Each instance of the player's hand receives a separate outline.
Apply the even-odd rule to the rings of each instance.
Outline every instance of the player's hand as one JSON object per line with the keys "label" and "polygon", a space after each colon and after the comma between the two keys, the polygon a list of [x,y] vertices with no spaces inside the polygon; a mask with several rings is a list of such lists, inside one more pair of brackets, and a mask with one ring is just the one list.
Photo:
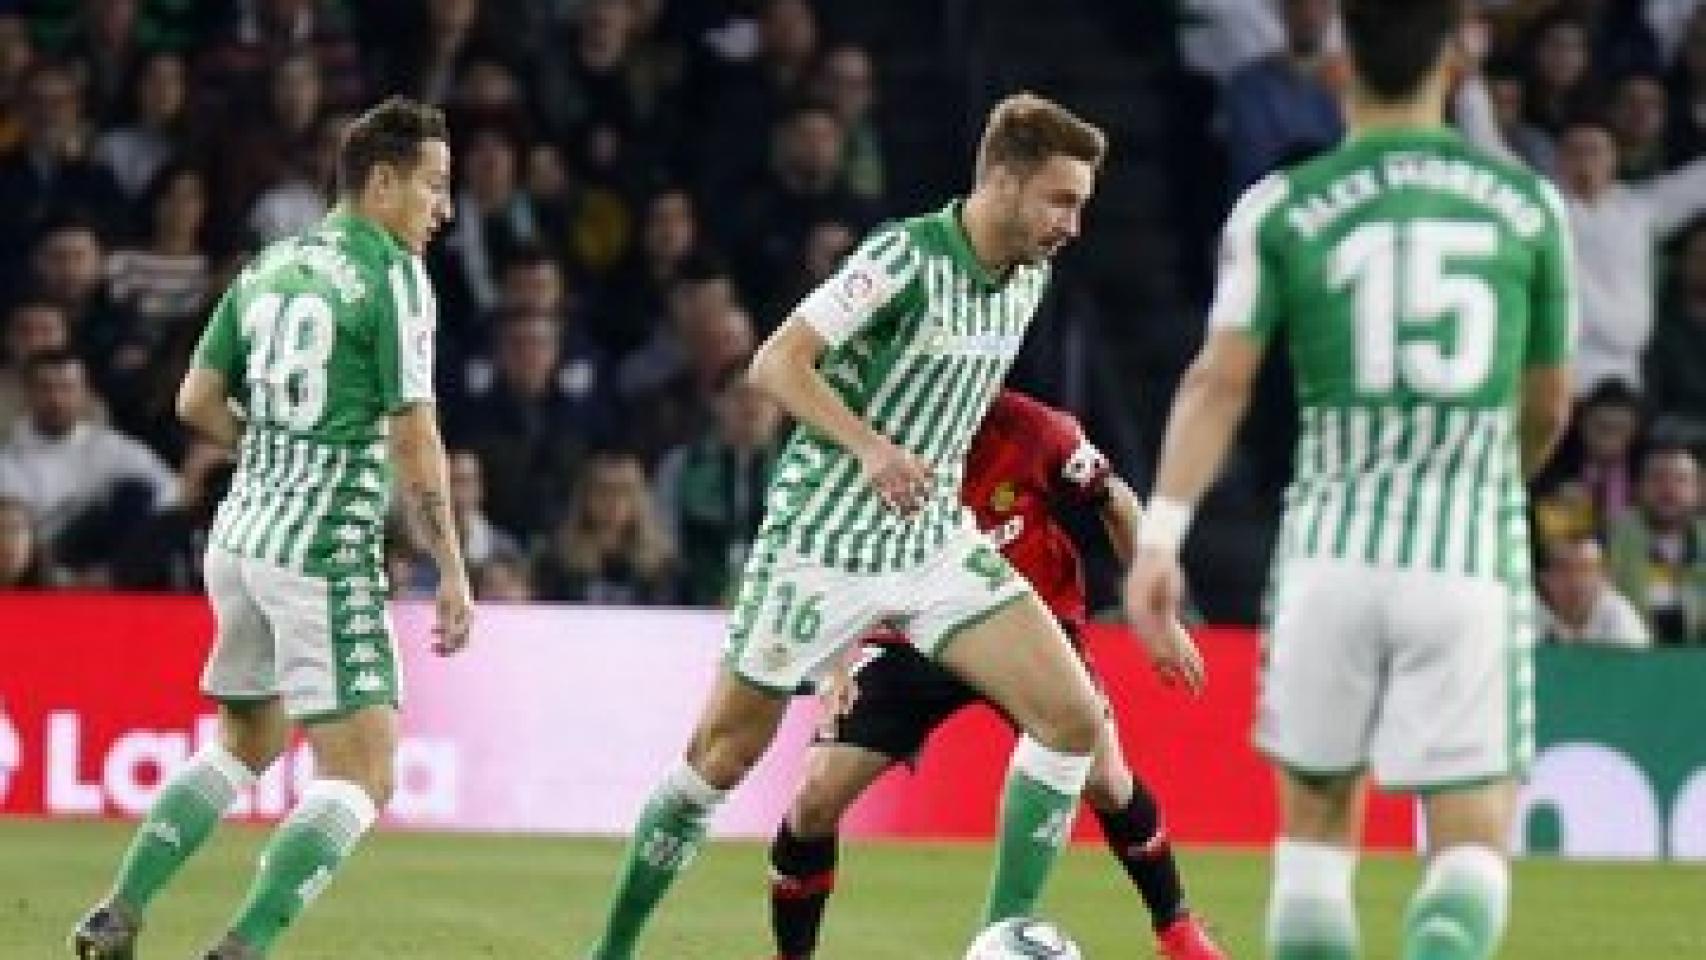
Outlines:
{"label": "player's hand", "polygon": [[833,736],[837,721],[850,711],[858,695],[857,682],[850,668],[844,664],[832,671],[824,680],[818,694],[821,714],[820,725],[826,736]]}
{"label": "player's hand", "polygon": [[903,515],[909,515],[920,509],[929,498],[933,485],[932,474],[927,464],[920,458],[885,438],[879,437],[866,449],[857,453],[866,480],[878,493],[888,507]]}
{"label": "player's hand", "polygon": [[[1133,627],[1149,648],[1165,680],[1170,668],[1181,666],[1173,637],[1179,621],[1179,609],[1183,592],[1183,574],[1175,551],[1149,546],[1140,546],[1135,554],[1125,582],[1125,604]],[[1192,643],[1189,650],[1196,659],[1200,678],[1200,659]],[[1158,645],[1169,654],[1165,661],[1156,655]]]}
{"label": "player's hand", "polygon": [[1155,668],[1163,683],[1169,686],[1184,686],[1191,694],[1200,696],[1206,687],[1207,679],[1205,665],[1195,641],[1176,619],[1170,627],[1158,634],[1144,633],[1142,637]]}
{"label": "player's hand", "polygon": [[436,599],[437,622],[432,630],[435,638],[431,649],[440,656],[453,655],[466,647],[470,639],[473,611],[473,605],[470,586],[465,576],[441,576]]}

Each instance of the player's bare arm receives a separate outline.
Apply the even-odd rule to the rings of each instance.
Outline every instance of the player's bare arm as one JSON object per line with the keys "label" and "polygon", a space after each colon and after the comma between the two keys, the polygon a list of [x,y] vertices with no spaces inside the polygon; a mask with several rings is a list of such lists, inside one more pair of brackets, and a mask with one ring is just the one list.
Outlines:
{"label": "player's bare arm", "polygon": [[[1176,616],[1166,631],[1142,634],[1142,639],[1158,674],[1169,685],[1181,684],[1194,694],[1200,694],[1207,685],[1206,667],[1197,646]],[[1098,511],[1116,556],[1122,565],[1130,565],[1136,552],[1143,511],[1137,495],[1124,480],[1116,476],[1109,476]]]}
{"label": "player's bare arm", "polygon": [[432,404],[414,403],[391,419],[390,444],[406,514],[423,546],[431,553],[439,571],[435,652],[446,656],[460,650],[468,643],[472,616],[471,592],[451,505],[446,457]]}
{"label": "player's bare arm", "polygon": [[1525,476],[1531,479],[1546,465],[1568,426],[1571,407],[1572,384],[1568,368],[1560,366],[1529,367],[1524,376],[1521,417],[1522,466]]}
{"label": "player's bare arm", "polygon": [[924,502],[931,483],[931,471],[923,461],[894,443],[852,412],[825,380],[815,365],[827,346],[823,337],[808,323],[796,316],[783,323],[757,350],[749,370],[749,381],[777,401],[795,419],[820,431],[858,458],[866,478],[891,507],[904,513],[914,512]]}
{"label": "player's bare arm", "polygon": [[1178,618],[1184,580],[1176,553],[1192,508],[1216,475],[1247,408],[1263,355],[1262,346],[1238,331],[1212,331],[1182,381],[1171,412],[1149,515],[1139,532],[1139,546],[1126,582],[1126,602],[1134,627],[1143,636],[1163,635]]}
{"label": "player's bare arm", "polygon": [[194,367],[189,370],[181,384],[176,399],[176,409],[180,419],[211,441],[226,449],[236,449],[244,427],[230,406],[224,375],[216,370]]}

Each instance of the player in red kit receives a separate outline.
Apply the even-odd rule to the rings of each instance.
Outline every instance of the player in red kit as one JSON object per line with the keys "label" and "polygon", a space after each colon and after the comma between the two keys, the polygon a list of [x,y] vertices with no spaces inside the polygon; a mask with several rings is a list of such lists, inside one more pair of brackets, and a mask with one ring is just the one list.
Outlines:
{"label": "player in red kit", "polygon": [[[831,714],[809,759],[807,776],[772,844],[772,927],[780,960],[805,960],[816,950],[824,910],[834,883],[840,817],[886,768],[915,759],[931,733],[961,708],[981,701],[976,692],[897,635],[872,637],[853,672],[830,687]],[[971,446],[961,497],[982,530],[1026,578],[1075,642],[1088,615],[1080,551],[1056,519],[1055,510],[1074,503],[1096,506],[1122,563],[1131,555],[1141,511],[1136,496],[1083,433],[1074,416],[1007,389],[996,398]],[[1124,762],[1111,713],[1084,796],[1100,820],[1108,845],[1144,899],[1163,955],[1174,960],[1214,960],[1225,957],[1185,906],[1179,875],[1154,798]],[[1189,636],[1175,626],[1175,634],[1150,645],[1165,678],[1199,690],[1203,682],[1201,661]]]}

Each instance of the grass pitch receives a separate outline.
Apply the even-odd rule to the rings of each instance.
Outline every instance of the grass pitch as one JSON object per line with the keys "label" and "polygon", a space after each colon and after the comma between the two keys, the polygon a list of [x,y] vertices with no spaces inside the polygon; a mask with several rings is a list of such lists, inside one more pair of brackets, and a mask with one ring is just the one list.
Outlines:
{"label": "grass pitch", "polygon": [[[553,958],[575,960],[597,927],[621,849],[614,840],[430,835],[383,832],[369,839],[343,874],[283,942],[276,956],[298,960]],[[1574,960],[1578,958],[1706,958],[1706,867],[1576,864],[1537,860],[1518,867],[1513,925],[1502,956],[1508,960]],[[982,845],[853,844],[844,852],[838,893],[826,929],[823,960],[958,960],[981,899],[991,849]],[[75,917],[106,884],[130,832],[124,824],[0,821],[0,959],[63,957],[62,937]],[[753,844],[714,844],[681,882],[643,946],[647,960],[759,960],[768,957],[764,849]],[[152,909],[141,955],[146,960],[193,957],[221,929],[243,894],[264,830],[226,826]],[[1072,850],[1054,879],[1046,912],[1078,938],[1091,960],[1119,960],[1153,955],[1141,910],[1112,860],[1095,848]],[[1189,851],[1183,859],[1190,896],[1236,957],[1256,959],[1267,866],[1255,852]],[[1394,957],[1398,917],[1418,871],[1403,858],[1370,857],[1363,862],[1358,885],[1368,957]]]}

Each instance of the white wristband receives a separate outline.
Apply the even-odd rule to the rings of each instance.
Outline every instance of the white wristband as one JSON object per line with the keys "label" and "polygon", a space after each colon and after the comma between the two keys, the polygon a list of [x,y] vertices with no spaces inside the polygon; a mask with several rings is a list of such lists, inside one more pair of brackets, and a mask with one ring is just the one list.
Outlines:
{"label": "white wristband", "polygon": [[1140,547],[1153,547],[1176,553],[1186,536],[1193,517],[1194,509],[1192,505],[1163,497],[1155,497],[1149,504],[1140,524],[1136,540]]}

